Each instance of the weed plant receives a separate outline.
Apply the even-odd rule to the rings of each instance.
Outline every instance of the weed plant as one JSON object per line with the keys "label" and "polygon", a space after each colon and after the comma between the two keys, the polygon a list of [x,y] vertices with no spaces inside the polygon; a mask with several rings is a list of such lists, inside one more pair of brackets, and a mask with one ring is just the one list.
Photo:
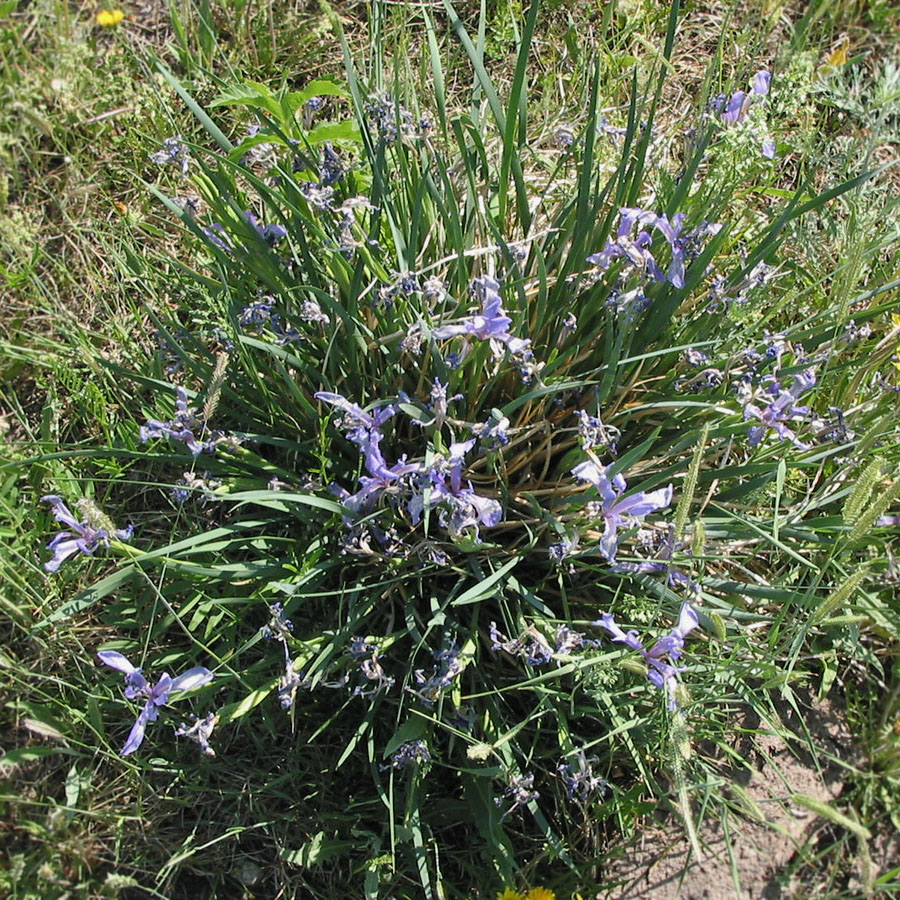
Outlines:
{"label": "weed plant", "polygon": [[[889,543],[898,507],[895,231],[859,235],[860,222],[893,213],[883,139],[897,121],[888,68],[870,144],[821,169],[791,130],[814,88],[846,111],[860,92],[834,72],[748,65],[725,84],[711,68],[687,129],[675,132],[661,108],[681,10],[673,4],[655,64],[629,77],[625,105],[609,105],[602,57],[587,61],[568,118],[542,129],[551,92],[529,69],[541,3],[487,41],[484,15],[464,21],[449,3],[403,10],[421,40],[430,91],[376,44],[363,66],[330,12],[344,51],[345,75],[295,86],[231,80],[205,104],[158,58],[146,63],[194,118],[193,130],[161,135],[151,151],[152,193],[165,211],[174,249],[123,247],[122,258],[157,349],[146,364],[92,352],[86,362],[104,393],[94,440],[28,460],[31,486],[43,494],[42,533],[63,527],[44,559],[46,589],[5,563],[6,583],[31,594],[35,620],[8,603],[11,619],[47,642],[65,626],[65,669],[40,677],[3,658],[21,692],[16,709],[45,740],[6,753],[12,771],[47,755],[65,758],[65,798],[40,838],[49,843],[79,821],[94,778],[118,780],[117,822],[124,872],[109,892],[139,885],[160,897],[202,878],[220,896],[486,897],[508,888],[550,885],[561,895],[597,890],[602,850],[616,834],[631,835],[657,809],[677,814],[699,855],[701,821],[726,803],[749,812],[723,791],[722,761],[741,766],[730,740],[749,714],[790,741],[778,711],[824,695],[859,646],[891,690],[874,742],[888,797],[896,795],[896,677],[884,647],[900,629]],[[464,109],[443,65],[446,33],[465,54],[473,85]],[[502,87],[488,73],[487,50],[513,40],[517,61]],[[3,499],[16,530],[22,525],[15,461]],[[824,271],[815,252],[822,232],[847,255]],[[131,854],[143,819],[145,869]],[[77,586],[85,566],[98,577],[84,590]],[[373,29],[388,9],[373,3]]]}

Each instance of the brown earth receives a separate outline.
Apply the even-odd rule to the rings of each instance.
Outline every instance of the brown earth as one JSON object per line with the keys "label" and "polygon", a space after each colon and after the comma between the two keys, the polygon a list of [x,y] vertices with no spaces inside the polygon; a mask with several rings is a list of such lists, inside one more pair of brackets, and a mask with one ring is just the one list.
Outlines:
{"label": "brown earth", "polygon": [[[710,793],[722,792],[746,814],[701,822],[697,832],[704,858],[698,859],[692,855],[683,824],[669,820],[645,831],[611,863],[595,900],[784,900],[809,897],[809,891],[792,882],[787,869],[803,846],[812,842],[825,820],[791,800],[798,793],[841,808],[838,800],[846,779],[846,768],[858,759],[841,712],[829,703],[813,703],[803,712],[805,726],[818,750],[815,757],[808,752],[796,714],[786,715],[784,724],[798,737],[789,744],[748,717],[743,724],[744,736],[733,749],[745,766],[722,765],[723,784],[709,787]],[[871,863],[885,865],[900,848],[900,839],[887,842]]]}

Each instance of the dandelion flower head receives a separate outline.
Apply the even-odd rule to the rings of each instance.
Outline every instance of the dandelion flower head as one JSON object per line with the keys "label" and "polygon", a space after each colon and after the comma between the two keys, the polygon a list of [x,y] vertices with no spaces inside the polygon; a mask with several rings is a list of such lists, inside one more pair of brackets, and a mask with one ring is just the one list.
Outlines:
{"label": "dandelion flower head", "polygon": [[541,887],[531,888],[524,896],[523,900],[555,900],[555,893],[547,888]]}
{"label": "dandelion flower head", "polygon": [[96,16],[97,24],[103,27],[112,27],[116,26],[122,22],[125,16],[123,10],[117,8],[110,10],[105,9],[98,12]]}

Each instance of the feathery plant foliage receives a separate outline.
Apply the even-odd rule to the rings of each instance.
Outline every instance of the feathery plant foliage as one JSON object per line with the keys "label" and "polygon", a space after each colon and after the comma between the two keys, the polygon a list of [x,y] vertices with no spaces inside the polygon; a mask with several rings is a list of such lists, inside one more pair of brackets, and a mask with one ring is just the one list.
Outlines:
{"label": "feathery plant foliage", "polygon": [[[126,698],[147,698],[136,724],[117,722],[117,685],[98,671],[84,724],[113,756],[125,740],[127,778],[144,803],[165,784],[172,813],[199,838],[161,867],[158,888],[215,842],[230,837],[282,866],[271,878],[326,896],[452,897],[535,879],[583,890],[599,877],[593,862],[608,833],[630,830],[658,802],[676,809],[699,853],[694,804],[712,803],[701,739],[726,750],[727,724],[748,707],[774,728],[777,701],[799,704],[796,685],[820,675],[809,649],[829,655],[847,632],[898,634],[898,612],[859,564],[879,565],[899,482],[894,415],[895,281],[823,302],[807,280],[781,284],[803,264],[792,237],[804,217],[823,216],[882,173],[868,169],[819,190],[801,177],[790,192],[777,179],[779,73],[748,72],[730,95],[703,97],[689,136],[674,138],[659,119],[680,11],[675,3],[653,77],[632,77],[628,106],[607,119],[599,59],[586,79],[579,118],[550,136],[533,134],[530,62],[541,4],[532,3],[516,29],[517,65],[504,91],[489,76],[483,28],[473,36],[450,3],[416,10],[433,80],[433,94],[420,96],[380,58],[364,73],[345,41],[346,81],[317,80],[296,91],[250,82],[226,86],[204,109],[161,61],[153,64],[209,135],[206,143],[169,139],[155,155],[160,183],[150,188],[182,225],[183,249],[166,261],[129,256],[136,282],[168,299],[151,310],[161,349],[146,371],[103,360],[127,408],[143,407],[143,419],[103,449],[78,450],[120,483],[73,514],[76,490],[60,480],[49,500],[68,537],[54,540],[54,564],[98,550],[119,560],[102,580],[48,612],[39,629],[101,607],[110,638],[86,650],[126,676]],[[470,109],[449,104],[436,23],[438,15],[468,56],[473,75]],[[773,199],[768,221],[747,210],[751,193]],[[200,749],[175,741],[159,723],[168,720]],[[183,692],[195,712],[184,721],[173,716]],[[135,526],[130,535],[115,507],[127,501]],[[224,796],[234,814],[229,824],[214,818]]]}

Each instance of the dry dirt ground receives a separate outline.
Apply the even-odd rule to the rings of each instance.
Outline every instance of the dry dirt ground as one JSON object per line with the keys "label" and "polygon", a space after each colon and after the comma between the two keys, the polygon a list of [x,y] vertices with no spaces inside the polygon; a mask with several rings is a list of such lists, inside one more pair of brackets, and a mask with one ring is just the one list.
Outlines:
{"label": "dry dirt ground", "polygon": [[[801,749],[799,740],[790,746],[755,722],[744,721],[745,737],[734,749],[747,767],[722,766],[723,780],[739,785],[735,791],[723,786],[729,797],[767,821],[735,816],[726,821],[705,819],[697,830],[704,857],[700,861],[692,855],[681,824],[669,821],[647,830],[610,865],[595,900],[790,900],[810,897],[811,891],[790,874],[790,864],[804,845],[813,841],[824,821],[813,812],[791,801],[796,794],[804,794],[826,803],[835,803],[843,790],[846,767],[859,761],[841,712],[828,703],[813,703],[804,713],[804,723],[818,748],[817,759]],[[873,873],[900,862],[900,836],[893,836],[872,854]],[[788,726],[797,733],[800,726],[796,718],[786,717]]]}

